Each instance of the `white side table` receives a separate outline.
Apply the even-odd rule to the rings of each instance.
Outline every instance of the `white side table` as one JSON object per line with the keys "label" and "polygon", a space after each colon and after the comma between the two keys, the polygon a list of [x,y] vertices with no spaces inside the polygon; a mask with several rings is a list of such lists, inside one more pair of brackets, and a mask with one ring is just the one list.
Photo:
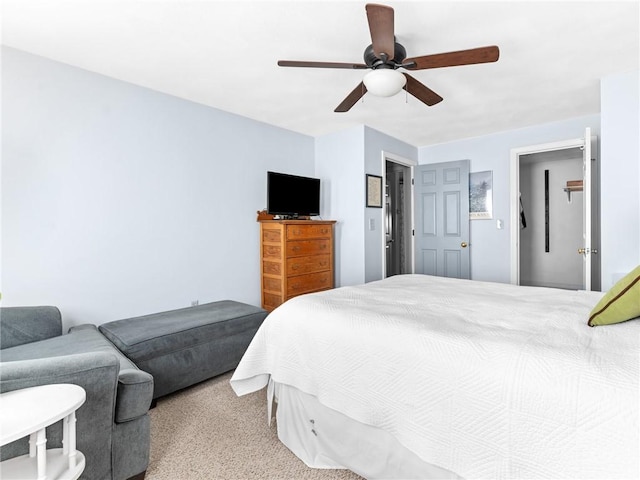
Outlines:
{"label": "white side table", "polygon": [[[85,456],[76,449],[75,411],[85,402],[86,394],[82,387],[71,384],[51,384],[7,392],[0,395],[0,446],[4,445],[29,435],[29,454],[7,460],[0,463],[0,476],[4,479],[70,480],[77,479],[85,468]],[[46,427],[63,420],[63,448],[46,449]]]}

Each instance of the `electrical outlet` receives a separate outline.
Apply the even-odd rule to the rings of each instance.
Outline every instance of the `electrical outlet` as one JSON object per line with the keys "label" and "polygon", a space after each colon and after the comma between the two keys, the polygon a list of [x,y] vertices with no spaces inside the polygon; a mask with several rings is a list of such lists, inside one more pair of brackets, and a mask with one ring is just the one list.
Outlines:
{"label": "electrical outlet", "polygon": [[192,307],[200,305],[199,304],[199,300],[196,299],[191,301],[191,305]]}

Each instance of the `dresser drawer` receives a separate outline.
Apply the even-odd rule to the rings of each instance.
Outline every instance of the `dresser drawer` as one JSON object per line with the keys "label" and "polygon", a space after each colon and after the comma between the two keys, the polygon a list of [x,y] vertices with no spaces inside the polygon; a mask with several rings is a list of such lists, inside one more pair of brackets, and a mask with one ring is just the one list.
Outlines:
{"label": "dresser drawer", "polygon": [[280,260],[282,250],[281,246],[277,245],[263,245],[262,252],[263,259],[268,260]]}
{"label": "dresser drawer", "polygon": [[294,240],[312,238],[330,238],[332,231],[332,225],[311,225],[307,224],[305,225],[287,225],[286,236],[288,240]]}
{"label": "dresser drawer", "polygon": [[271,261],[263,260],[262,266],[263,264],[262,274],[272,275],[277,276],[281,276],[282,270],[281,263],[276,261]]}
{"label": "dresser drawer", "polygon": [[262,234],[263,238],[262,239],[263,242],[269,242],[278,243],[282,241],[282,236],[281,229],[277,228],[262,228]]}
{"label": "dresser drawer", "polygon": [[286,249],[286,256],[291,257],[324,254],[329,254],[331,251],[331,239],[318,239],[316,240],[302,240],[287,242]]}
{"label": "dresser drawer", "polygon": [[282,294],[282,283],[281,279],[277,278],[270,277],[264,276],[263,279],[263,290],[270,293],[277,294]]}
{"label": "dresser drawer", "polygon": [[315,273],[304,275],[289,277],[287,283],[287,299],[297,295],[310,292],[332,288],[333,286],[332,271],[326,271],[324,272]]}
{"label": "dresser drawer", "polygon": [[319,255],[303,257],[294,257],[287,260],[287,275],[298,275],[329,270],[331,269],[331,256],[327,254],[325,255]]}
{"label": "dresser drawer", "polygon": [[269,311],[271,311],[280,305],[284,302],[284,300],[281,295],[271,294],[267,292],[263,293],[262,304],[263,308]]}

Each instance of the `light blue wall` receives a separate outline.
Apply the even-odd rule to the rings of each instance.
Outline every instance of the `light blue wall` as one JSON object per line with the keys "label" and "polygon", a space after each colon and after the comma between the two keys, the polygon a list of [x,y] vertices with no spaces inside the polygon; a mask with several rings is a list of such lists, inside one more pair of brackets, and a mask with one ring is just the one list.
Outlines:
{"label": "light blue wall", "polygon": [[640,264],[640,100],[639,89],[640,78],[639,71],[605,77],[601,83],[602,158],[601,167],[601,185],[603,193],[601,205],[602,223],[602,275],[603,289],[607,289],[619,278]]}
{"label": "light blue wall", "polygon": [[[384,152],[412,160],[417,160],[417,148],[366,126],[359,126],[339,132],[322,136],[316,139],[316,175],[324,180],[323,194],[328,190],[329,194],[323,196],[331,205],[322,204],[330,218],[338,221],[336,228],[336,284],[340,286],[351,285],[382,279],[383,271],[382,209],[365,207],[365,174],[382,175],[382,156]],[[369,230],[369,219],[374,219],[375,229]]]}
{"label": "light blue wall", "polygon": [[[364,164],[365,170],[362,175],[362,181],[364,185],[365,173],[383,176],[383,152],[411,160],[418,161],[418,149],[415,147],[369,127],[365,127],[364,136],[365,153]],[[365,281],[369,282],[383,278],[383,238],[382,234],[383,222],[383,209],[377,208],[366,208],[362,226],[364,230],[365,246]],[[369,222],[373,218],[375,226],[374,230],[369,229]],[[362,199],[364,203],[364,193]]]}
{"label": "light blue wall", "polygon": [[[448,143],[419,148],[419,164],[446,162],[467,159],[471,160],[471,172],[491,170],[493,174],[493,220],[471,220],[470,236],[471,252],[471,279],[507,283],[510,279],[510,149],[583,137],[586,126],[592,128],[592,135],[600,136],[600,115],[590,115],[546,124]],[[504,229],[497,229],[497,219],[504,220]]]}
{"label": "light blue wall", "polygon": [[266,170],[313,176],[315,167],[313,138],[233,115],[8,48],[2,48],[2,284],[4,305],[54,304],[63,309],[66,324],[104,321],[185,306],[197,298],[201,303],[227,298],[260,305],[258,224],[255,211],[266,207]]}
{"label": "light blue wall", "polygon": [[[603,287],[640,262],[640,192],[638,72],[604,78],[602,85],[602,115],[593,115],[444,144],[417,148],[363,125],[315,139],[14,50],[2,47],[2,280],[3,305],[54,304],[62,307],[67,324],[104,321],[189,305],[194,299],[204,302],[228,298],[259,305],[258,228],[255,211],[266,206],[266,170],[318,176],[322,181],[322,217],[336,220],[336,282],[340,287],[382,278],[382,209],[365,208],[365,173],[382,175],[382,151],[428,164],[470,158],[472,171],[492,170],[494,183],[494,219],[471,221],[472,277],[478,280],[509,282],[510,269],[509,152],[513,148],[581,137],[587,125],[602,139],[602,229]],[[496,229],[496,219],[504,220],[504,229]],[[373,218],[376,228],[369,231],[369,220]]]}
{"label": "light blue wall", "polygon": [[322,209],[324,218],[337,221],[335,228],[335,279],[337,287],[364,283],[365,261],[365,242],[362,231],[365,193],[364,178],[364,126],[358,126],[339,132],[318,137],[315,143],[316,167],[316,176],[322,179]]}

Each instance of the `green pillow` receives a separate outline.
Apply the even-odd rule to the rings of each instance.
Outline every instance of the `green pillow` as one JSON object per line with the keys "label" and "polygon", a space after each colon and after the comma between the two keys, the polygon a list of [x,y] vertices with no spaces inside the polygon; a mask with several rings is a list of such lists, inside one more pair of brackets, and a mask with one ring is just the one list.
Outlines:
{"label": "green pillow", "polygon": [[620,280],[608,291],[596,305],[591,312],[588,323],[589,326],[606,325],[623,322],[640,316],[640,265]]}

